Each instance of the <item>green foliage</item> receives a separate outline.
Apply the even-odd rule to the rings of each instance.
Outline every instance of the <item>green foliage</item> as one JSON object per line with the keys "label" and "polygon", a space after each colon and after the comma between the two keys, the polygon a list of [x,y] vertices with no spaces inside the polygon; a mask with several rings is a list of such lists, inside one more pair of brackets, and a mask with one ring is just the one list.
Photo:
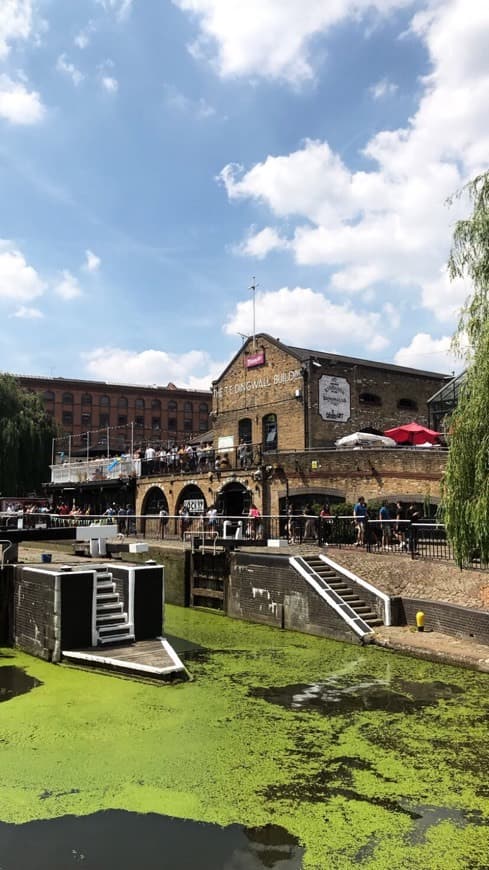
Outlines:
{"label": "green foliage", "polygon": [[21,496],[37,490],[48,478],[52,439],[55,434],[55,428],[50,418],[45,414],[40,397],[21,388],[12,375],[0,375],[0,492],[7,496]]}
{"label": "green foliage", "polygon": [[[462,566],[478,555],[485,563],[489,560],[489,299],[489,172],[478,177],[468,186],[467,191],[473,202],[473,212],[470,219],[459,221],[456,226],[449,266],[451,278],[468,278],[473,286],[473,292],[462,310],[453,345],[465,358],[468,365],[464,384],[460,392],[458,404],[450,421],[450,441],[447,465],[442,486],[443,496],[443,514],[458,564]],[[464,344],[469,346],[463,351]]]}

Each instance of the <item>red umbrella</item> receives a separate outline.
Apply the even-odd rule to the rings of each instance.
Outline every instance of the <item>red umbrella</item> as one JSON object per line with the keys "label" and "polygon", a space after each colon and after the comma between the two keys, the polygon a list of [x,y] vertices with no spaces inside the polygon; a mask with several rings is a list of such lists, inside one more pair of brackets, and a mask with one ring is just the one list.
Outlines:
{"label": "red umbrella", "polygon": [[384,431],[385,435],[393,439],[398,443],[421,444],[428,442],[433,444],[438,442],[441,433],[431,430],[415,422],[410,423]]}

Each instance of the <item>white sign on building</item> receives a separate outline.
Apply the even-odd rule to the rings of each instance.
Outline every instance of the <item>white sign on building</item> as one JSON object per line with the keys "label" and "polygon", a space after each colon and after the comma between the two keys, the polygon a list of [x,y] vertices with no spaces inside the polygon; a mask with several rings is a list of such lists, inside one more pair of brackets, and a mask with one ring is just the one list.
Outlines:
{"label": "white sign on building", "polygon": [[351,415],[350,392],[350,387],[349,383],[345,378],[323,375],[319,380],[319,412],[322,419],[333,422],[347,422]]}

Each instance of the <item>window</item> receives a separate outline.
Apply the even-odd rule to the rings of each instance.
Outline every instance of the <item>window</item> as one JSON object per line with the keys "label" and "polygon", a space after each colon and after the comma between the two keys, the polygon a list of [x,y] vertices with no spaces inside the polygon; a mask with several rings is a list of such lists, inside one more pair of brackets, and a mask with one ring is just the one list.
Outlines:
{"label": "window", "polygon": [[70,411],[63,411],[62,414],[62,424],[65,426],[71,426],[73,423],[73,413]]}
{"label": "window", "polygon": [[416,412],[418,409],[418,405],[416,401],[408,398],[401,398],[397,404],[398,409],[403,410]]}
{"label": "window", "polygon": [[160,412],[161,408],[161,404],[160,400],[154,399],[151,402],[151,410],[156,412]]}
{"label": "window", "polygon": [[243,439],[247,443],[252,443],[252,422],[251,418],[244,418],[239,420],[238,427],[238,440],[240,443]]}
{"label": "window", "polygon": [[186,401],[184,404],[184,412],[186,416],[191,416],[193,413],[193,407],[191,402]]}
{"label": "window", "polygon": [[120,426],[126,426],[127,424],[127,415],[118,415],[118,419],[117,417],[118,422],[117,425]]}
{"label": "window", "polygon": [[138,415],[136,415],[135,418],[134,422],[136,427],[139,428],[144,428],[144,416]]}
{"label": "window", "polygon": [[110,408],[110,397],[106,395],[102,395],[99,401],[100,407]]}
{"label": "window", "polygon": [[262,424],[263,438],[262,438],[264,450],[273,450],[277,449],[277,419],[275,414],[270,414],[263,417]]}
{"label": "window", "polygon": [[128,401],[126,397],[122,396],[118,398],[117,403],[117,408],[122,411],[127,411],[128,405]]}
{"label": "window", "polygon": [[177,422],[176,418],[172,417],[168,419],[168,430],[175,431],[176,431],[177,427]]}
{"label": "window", "polygon": [[202,414],[208,414],[208,404],[206,403],[200,403],[199,406],[199,413]]}
{"label": "window", "polygon": [[138,410],[144,410],[145,406],[144,399],[138,397],[135,401],[135,408]]}
{"label": "window", "polygon": [[152,420],[151,427],[153,430],[157,430],[161,429],[161,418],[159,417],[153,417]]}
{"label": "window", "polygon": [[84,406],[91,406],[92,404],[92,398],[91,394],[87,393],[83,393],[81,397],[81,405]]}
{"label": "window", "polygon": [[101,412],[99,416],[99,423],[100,427],[107,427],[109,424],[109,414],[105,412]]}
{"label": "window", "polygon": [[191,420],[184,420],[184,431],[187,432],[192,432],[193,428],[193,421]]}
{"label": "window", "polygon": [[55,395],[53,391],[46,390],[43,395],[43,398],[45,402],[54,402],[55,398]]}
{"label": "window", "polygon": [[177,404],[175,401],[172,401],[168,402],[168,412],[174,412],[174,414],[177,410]]}
{"label": "window", "polygon": [[199,425],[199,432],[204,432],[208,429],[207,428],[208,425],[206,420],[200,420]]}
{"label": "window", "polygon": [[62,396],[62,403],[65,404],[73,404],[73,394],[70,392],[64,392]]}
{"label": "window", "polygon": [[372,406],[378,406],[382,405],[382,400],[378,395],[366,392],[359,395],[359,400],[360,404]]}
{"label": "window", "polygon": [[81,414],[81,421],[82,427],[87,428],[91,427],[92,419],[91,413],[86,412]]}

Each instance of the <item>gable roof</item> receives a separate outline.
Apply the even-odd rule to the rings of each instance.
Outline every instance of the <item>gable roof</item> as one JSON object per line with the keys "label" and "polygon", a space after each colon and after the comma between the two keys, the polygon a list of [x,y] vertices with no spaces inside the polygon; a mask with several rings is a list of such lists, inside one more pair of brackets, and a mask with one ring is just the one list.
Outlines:
{"label": "gable roof", "polygon": [[[359,365],[376,369],[442,380],[450,380],[452,376],[445,373],[435,372],[387,363],[340,355],[323,351],[308,349],[285,344],[265,333],[260,333],[255,336],[255,344],[263,339],[303,363],[312,360],[324,365],[333,364]],[[250,336],[233,357],[221,374],[212,384],[218,383],[226,374],[236,360],[246,352],[249,352],[249,346],[254,339]]]}

